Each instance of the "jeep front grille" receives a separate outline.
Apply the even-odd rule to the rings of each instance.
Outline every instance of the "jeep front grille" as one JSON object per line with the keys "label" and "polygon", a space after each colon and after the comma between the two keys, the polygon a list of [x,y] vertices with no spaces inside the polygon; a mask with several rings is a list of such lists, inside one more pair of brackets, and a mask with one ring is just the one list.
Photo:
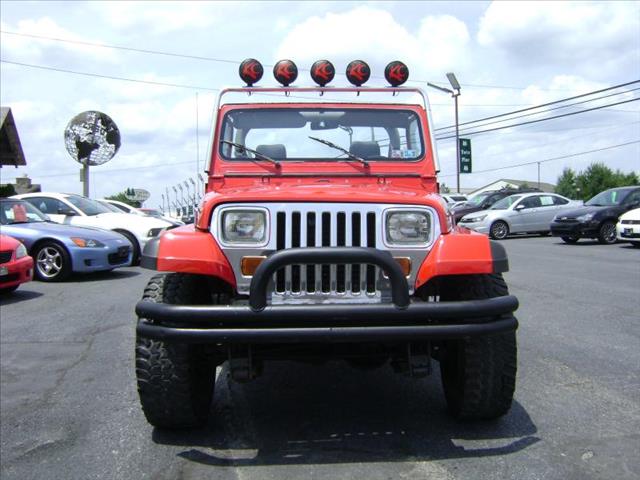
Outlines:
{"label": "jeep front grille", "polygon": [[[351,246],[376,247],[376,233],[380,220],[375,211],[356,211],[346,206],[340,209],[314,211],[301,208],[294,211],[275,211],[276,250],[300,247],[334,247]],[[285,267],[275,274],[275,295],[324,295],[378,295],[377,281],[380,273],[378,268],[372,265],[356,264],[346,264],[330,265],[293,265]]]}

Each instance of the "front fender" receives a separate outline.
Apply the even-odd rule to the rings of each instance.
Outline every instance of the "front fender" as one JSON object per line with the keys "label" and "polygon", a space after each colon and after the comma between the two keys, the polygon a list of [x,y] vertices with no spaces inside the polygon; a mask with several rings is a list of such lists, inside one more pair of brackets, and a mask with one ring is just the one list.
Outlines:
{"label": "front fender", "polygon": [[479,234],[465,229],[457,228],[451,233],[440,237],[423,262],[416,278],[416,290],[434,277],[449,275],[486,274],[506,272],[509,268],[506,252],[503,246],[498,242],[490,240],[486,235]]}
{"label": "front fender", "polygon": [[141,259],[141,267],[159,271],[200,274],[217,277],[236,288],[235,276],[228,261],[210,232],[203,232],[195,229],[193,225],[188,225],[166,231],[159,237],[150,240],[145,246]]}

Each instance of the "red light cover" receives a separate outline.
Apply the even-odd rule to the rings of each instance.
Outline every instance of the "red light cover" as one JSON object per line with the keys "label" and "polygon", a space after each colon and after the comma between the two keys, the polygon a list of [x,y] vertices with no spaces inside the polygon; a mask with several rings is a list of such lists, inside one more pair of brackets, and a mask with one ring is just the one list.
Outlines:
{"label": "red light cover", "polygon": [[311,70],[311,77],[319,86],[323,87],[332,81],[335,75],[335,69],[333,65],[330,61],[326,60],[318,60],[312,65]]}
{"label": "red light cover", "polygon": [[386,66],[384,74],[387,81],[391,86],[396,87],[401,85],[405,83],[408,79],[409,75],[409,71],[407,66],[403,62],[399,61],[392,61]]}
{"label": "red light cover", "polygon": [[250,87],[255,83],[257,83],[262,77],[264,72],[263,67],[260,62],[254,59],[250,58],[244,60],[239,67],[239,74],[242,80]]}
{"label": "red light cover", "polygon": [[369,67],[367,63],[363,61],[359,60],[354,60],[348,64],[346,71],[346,76],[350,83],[358,87],[365,83],[369,79],[371,72]]}
{"label": "red light cover", "polygon": [[295,81],[298,75],[298,71],[297,67],[293,61],[289,60],[279,60],[275,65],[273,71],[274,76],[276,80],[284,86],[288,86]]}

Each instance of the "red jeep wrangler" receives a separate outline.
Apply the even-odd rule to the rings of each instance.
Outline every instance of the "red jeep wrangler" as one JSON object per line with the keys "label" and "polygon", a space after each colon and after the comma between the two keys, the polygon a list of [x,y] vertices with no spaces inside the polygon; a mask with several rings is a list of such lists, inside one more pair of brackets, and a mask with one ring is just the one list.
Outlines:
{"label": "red jeep wrangler", "polygon": [[[245,382],[260,375],[264,361],[282,359],[309,361],[343,359],[356,368],[377,368],[388,362],[397,371],[420,377],[430,374],[433,360],[439,362],[446,401],[453,416],[470,419],[499,417],[509,411],[515,387],[516,361],[517,298],[510,296],[501,274],[509,269],[504,247],[482,235],[455,226],[444,202],[437,194],[437,161],[428,101],[421,89],[400,87],[396,77],[387,75],[392,87],[362,87],[363,62],[351,62],[346,75],[356,87],[326,87],[320,74],[329,70],[326,60],[313,65],[312,75],[320,87],[289,87],[297,72],[292,62],[281,60],[273,71],[284,87],[264,88],[251,86],[262,66],[243,62],[241,74],[249,86],[222,90],[214,117],[207,187],[195,224],[172,229],[147,244],[141,266],[163,272],[150,280],[137,307],[136,368],[139,396],[147,420],[155,426],[174,428],[200,425],[207,420],[214,388],[216,367],[227,360],[231,378]],[[235,95],[245,101],[231,104],[223,100]]]}

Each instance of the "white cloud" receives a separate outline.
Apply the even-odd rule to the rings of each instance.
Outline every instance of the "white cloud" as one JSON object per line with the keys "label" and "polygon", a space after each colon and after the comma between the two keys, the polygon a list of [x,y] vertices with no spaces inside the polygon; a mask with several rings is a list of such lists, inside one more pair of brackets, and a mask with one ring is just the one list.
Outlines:
{"label": "white cloud", "polygon": [[6,33],[2,33],[2,47],[5,55],[10,54],[8,60],[29,61],[47,59],[56,51],[68,52],[83,57],[90,56],[92,61],[97,61],[115,62],[116,56],[112,50],[84,44],[81,42],[102,43],[99,41],[80,36],[62,27],[48,16],[37,19],[19,20],[15,26],[2,22],[0,24],[3,31],[49,38],[68,40],[68,42],[57,41],[25,36],[13,35]]}
{"label": "white cloud", "polygon": [[419,71],[439,72],[460,61],[469,38],[466,25],[451,15],[429,16],[422,19],[418,32],[412,33],[396,21],[388,11],[367,6],[362,6],[343,13],[328,13],[323,16],[313,16],[293,27],[279,46],[275,58],[291,58],[298,62],[310,63],[320,58],[329,58],[335,63],[337,68],[341,71],[339,63],[345,63],[355,58],[360,58],[370,63],[384,65],[391,60],[400,59]]}
{"label": "white cloud", "polygon": [[[601,52],[610,52],[612,57],[624,56],[640,44],[640,5],[636,2],[563,2],[523,1],[521,2],[493,2],[480,20],[477,38],[480,45],[506,51],[512,60],[528,64],[537,64],[570,61],[574,65],[579,61],[602,57]],[[602,64],[592,66],[602,69]],[[634,57],[638,58],[636,49]]]}

